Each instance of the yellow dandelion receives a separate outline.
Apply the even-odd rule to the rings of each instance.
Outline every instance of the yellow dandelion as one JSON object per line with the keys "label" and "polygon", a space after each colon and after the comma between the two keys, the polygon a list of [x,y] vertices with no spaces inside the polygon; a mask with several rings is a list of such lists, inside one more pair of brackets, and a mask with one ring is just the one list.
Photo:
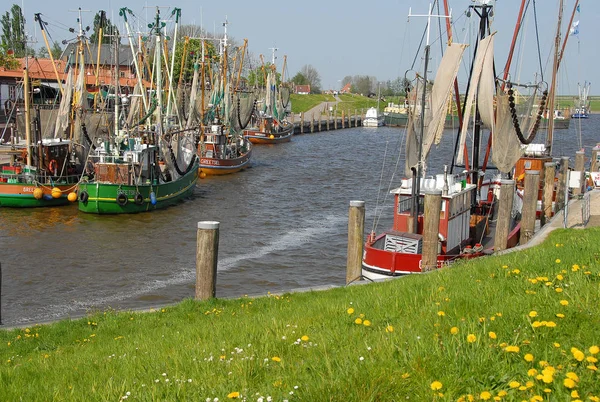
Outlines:
{"label": "yellow dandelion", "polygon": [[600,402],[600,398],[595,396],[590,396],[587,398],[594,402]]}
{"label": "yellow dandelion", "polygon": [[534,328],[538,328],[538,327],[542,326],[542,323],[539,321],[534,321],[532,324],[532,325]]}
{"label": "yellow dandelion", "polygon": [[556,289],[555,287],[555,292],[560,293],[564,292],[563,291],[563,289],[559,287],[557,287]]}
{"label": "yellow dandelion", "polygon": [[533,362],[534,358],[535,357],[531,354],[529,353],[524,356],[524,360],[528,362]]}
{"label": "yellow dandelion", "polygon": [[273,356],[275,357],[272,357],[272,361],[279,362],[281,362],[281,358],[277,356]]}
{"label": "yellow dandelion", "polygon": [[489,338],[492,339],[497,339],[497,336],[495,332],[490,331],[488,334]]}
{"label": "yellow dandelion", "polygon": [[456,335],[459,331],[458,327],[452,327],[450,330],[450,332],[452,335]]}
{"label": "yellow dandelion", "polygon": [[507,346],[505,349],[506,352],[513,353],[518,353],[520,350],[521,349],[517,346]]}
{"label": "yellow dandelion", "polygon": [[517,381],[512,381],[508,383],[509,387],[514,389],[519,387],[522,385]]}
{"label": "yellow dandelion", "polygon": [[559,263],[562,261],[560,259],[556,259],[555,262],[555,263]]}
{"label": "yellow dandelion", "polygon": [[559,274],[556,276],[557,281],[558,280],[562,280],[564,279],[563,275]]}
{"label": "yellow dandelion", "polygon": [[583,361],[585,357],[584,353],[578,349],[574,347],[572,349],[571,347],[571,352],[574,358],[578,361]]}
{"label": "yellow dandelion", "polygon": [[394,327],[392,325],[388,325],[386,328],[386,332],[388,332],[389,333],[394,332]]}
{"label": "yellow dandelion", "polygon": [[574,372],[567,372],[566,375],[566,377],[571,379],[575,381],[575,382],[579,382],[579,378],[578,375]]}
{"label": "yellow dandelion", "polygon": [[523,385],[524,386],[520,386],[518,389],[521,391],[524,391],[528,389],[527,387]]}
{"label": "yellow dandelion", "polygon": [[538,316],[538,313],[535,311],[530,311],[528,315],[529,315],[529,317],[533,318]]}
{"label": "yellow dandelion", "polygon": [[436,391],[441,389],[443,386],[443,384],[442,383],[438,381],[433,381],[430,386],[432,390]]}
{"label": "yellow dandelion", "polygon": [[354,322],[356,323],[354,324],[361,325],[362,323],[362,319],[360,318],[356,318]]}
{"label": "yellow dandelion", "polygon": [[543,397],[539,395],[535,395],[530,398],[530,402],[539,402],[543,401]]}
{"label": "yellow dandelion", "polygon": [[480,399],[485,400],[489,400],[491,397],[491,393],[487,391],[484,391],[480,393]]}
{"label": "yellow dandelion", "polygon": [[508,393],[504,390],[502,390],[498,392],[497,396],[501,398],[507,395]]}
{"label": "yellow dandelion", "polygon": [[555,313],[556,317],[560,318],[564,318],[565,316],[565,315],[561,313],[557,313],[556,315]]}
{"label": "yellow dandelion", "polygon": [[515,274],[519,274],[521,271],[518,269],[514,269],[512,272]]}
{"label": "yellow dandelion", "polygon": [[593,371],[598,371],[598,370],[597,366],[596,366],[592,364],[590,366],[589,364],[586,368]]}
{"label": "yellow dandelion", "polygon": [[577,390],[572,390],[570,394],[572,398],[579,398],[579,395]]}
{"label": "yellow dandelion", "polygon": [[363,323],[363,325],[369,327],[367,326],[371,326],[371,322],[368,320],[364,320]]}
{"label": "yellow dandelion", "polygon": [[563,385],[567,388],[571,389],[575,387],[576,385],[575,381],[570,378],[565,378],[563,382]]}
{"label": "yellow dandelion", "polygon": [[305,335],[301,337],[301,340],[306,342],[307,340],[308,342],[309,338],[307,335]]}
{"label": "yellow dandelion", "polygon": [[591,354],[594,355],[599,353],[600,351],[600,347],[596,345],[593,345],[588,349]]}
{"label": "yellow dandelion", "polygon": [[443,311],[439,311],[438,310],[437,315],[441,317],[445,316],[445,312]]}
{"label": "yellow dandelion", "polygon": [[540,380],[540,382],[543,378],[544,377],[543,374],[538,374],[535,376],[536,380]]}
{"label": "yellow dandelion", "polygon": [[553,375],[551,374],[544,374],[542,378],[542,381],[547,384],[549,384],[553,382]]}
{"label": "yellow dandelion", "polygon": [[408,373],[403,373],[401,376],[401,378],[406,379],[410,377],[410,374]]}
{"label": "yellow dandelion", "polygon": [[546,327],[552,328],[556,327],[556,323],[552,321],[548,321],[547,323],[546,321]]}
{"label": "yellow dandelion", "polygon": [[231,399],[235,399],[239,398],[240,394],[239,392],[235,391],[236,392],[232,392],[227,395],[228,398]]}
{"label": "yellow dandelion", "polygon": [[477,339],[475,335],[473,334],[469,334],[467,337],[467,341],[470,343],[474,343],[476,340]]}
{"label": "yellow dandelion", "polygon": [[579,270],[580,268],[581,267],[577,264],[573,264],[571,268],[573,272],[575,272]]}
{"label": "yellow dandelion", "polygon": [[347,310],[347,314],[351,315],[352,314],[353,314],[355,310],[352,308],[348,308]]}
{"label": "yellow dandelion", "polygon": [[529,369],[527,373],[528,373],[528,376],[533,377],[534,375],[535,377],[538,372],[535,368],[530,368],[532,369]]}

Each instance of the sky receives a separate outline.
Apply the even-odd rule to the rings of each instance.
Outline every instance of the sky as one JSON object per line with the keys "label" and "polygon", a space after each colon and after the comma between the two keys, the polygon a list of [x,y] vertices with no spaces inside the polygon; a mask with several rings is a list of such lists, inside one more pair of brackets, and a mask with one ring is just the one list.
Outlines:
{"label": "sky", "polygon": [[[44,20],[49,23],[47,30],[55,41],[69,40],[75,37],[67,28],[77,28],[77,9],[90,10],[82,13],[83,24],[91,26],[96,12],[101,9],[107,11],[107,16],[124,31],[118,9],[125,6],[132,10],[140,24],[146,24],[154,15],[156,6],[161,6],[161,15],[166,18],[175,6],[182,9],[182,24],[202,25],[209,32],[223,34],[222,22],[228,20],[228,35],[239,43],[248,38],[248,50],[258,61],[258,55],[262,53],[267,61],[271,60],[272,48],[276,48],[276,65],[281,72],[284,54],[287,58],[286,75],[293,76],[305,65],[310,65],[316,69],[321,78],[322,89],[339,89],[345,76],[364,75],[373,76],[380,82],[404,77],[406,70],[422,70],[423,49],[417,50],[427,22],[425,17],[408,17],[410,13],[423,15],[428,13],[430,2],[425,0],[373,0],[368,2],[352,0],[254,1],[240,0],[220,1],[176,0],[169,6],[172,1],[118,0],[79,1],[69,0],[6,0],[0,8],[3,14],[14,2],[23,8],[26,21],[26,30],[38,42],[32,46],[38,48],[44,45],[40,30],[33,18],[33,13],[41,13]],[[558,89],[560,94],[577,94],[579,83],[592,82],[590,94],[600,93],[600,53],[595,42],[600,35],[600,0],[580,0],[580,11],[574,18],[579,21],[579,35],[570,35],[558,79]],[[496,31],[496,71],[503,72],[521,0],[483,0],[496,4],[491,30]],[[540,65],[535,37],[533,7],[531,4],[511,72],[511,77],[519,77],[521,82],[531,82]],[[546,78],[550,76],[552,65],[551,51],[556,32],[559,0],[536,0],[536,6],[542,64]],[[468,36],[477,28],[478,18],[473,14],[469,19],[465,12],[474,0],[448,0],[452,13],[454,41],[469,43]],[[445,25],[445,21],[433,18],[430,36],[432,53],[430,74],[434,74],[440,58],[439,24]],[[564,0],[563,34],[568,31],[568,24],[575,0]],[[462,71],[458,78],[464,89],[466,73]],[[461,68],[466,71],[470,62],[468,55]]]}

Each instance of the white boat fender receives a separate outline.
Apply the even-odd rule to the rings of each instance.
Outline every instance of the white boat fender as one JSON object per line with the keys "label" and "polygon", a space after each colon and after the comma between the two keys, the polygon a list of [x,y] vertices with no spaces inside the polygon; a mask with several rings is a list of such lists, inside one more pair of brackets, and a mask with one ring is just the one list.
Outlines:
{"label": "white boat fender", "polygon": [[116,200],[117,204],[121,206],[125,206],[128,202],[128,198],[126,194],[122,192],[121,192],[117,195]]}
{"label": "white boat fender", "polygon": [[140,192],[136,192],[134,199],[134,203],[137,205],[141,205],[142,204],[144,199]]}
{"label": "white boat fender", "polygon": [[80,201],[84,203],[86,203],[88,201],[89,195],[87,191],[82,191],[79,196]]}
{"label": "white boat fender", "polygon": [[150,201],[151,205],[156,205],[157,201],[156,196],[154,192],[151,192],[150,195]]}
{"label": "white boat fender", "polygon": [[446,238],[440,233],[438,233],[438,237],[440,242],[445,242],[446,240]]}

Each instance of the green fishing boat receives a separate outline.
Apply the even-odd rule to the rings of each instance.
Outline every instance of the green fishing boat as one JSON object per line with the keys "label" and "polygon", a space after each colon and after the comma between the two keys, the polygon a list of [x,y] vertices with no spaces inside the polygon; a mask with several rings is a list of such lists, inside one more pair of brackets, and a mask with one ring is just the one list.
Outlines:
{"label": "green fishing boat", "polygon": [[[92,147],[79,188],[79,211],[100,214],[114,214],[148,212],[172,205],[191,195],[197,182],[199,162],[196,151],[200,135],[198,127],[186,127],[179,117],[177,105],[171,96],[164,99],[162,61],[155,65],[155,90],[151,90],[142,83],[141,72],[136,61],[135,66],[138,79],[137,93],[142,102],[126,105],[121,103],[122,96],[119,92],[119,86],[115,85],[112,95],[115,111],[114,127],[107,139]],[[164,25],[157,10],[156,19],[151,29],[155,39],[154,60],[163,61],[162,48],[164,37],[161,29]],[[124,7],[119,14],[124,17],[126,29],[130,32],[127,15],[133,13]],[[139,114],[142,106],[144,115],[140,120],[131,118]],[[118,82],[118,71],[116,70],[114,82]],[[168,86],[172,89],[172,82],[167,81]],[[163,111],[163,102],[166,107]]]}

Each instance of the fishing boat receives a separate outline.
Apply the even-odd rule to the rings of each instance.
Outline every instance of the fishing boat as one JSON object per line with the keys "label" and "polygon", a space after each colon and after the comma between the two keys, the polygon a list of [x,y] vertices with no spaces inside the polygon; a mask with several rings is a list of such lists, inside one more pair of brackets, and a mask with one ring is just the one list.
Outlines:
{"label": "fishing boat", "polygon": [[[274,55],[273,62],[269,67],[269,71],[265,80],[265,94],[263,106],[261,110],[254,110],[250,124],[244,131],[244,135],[252,144],[276,144],[290,141],[292,137],[294,129],[294,125],[287,120],[286,108],[290,100],[290,93],[289,88],[277,83],[277,74],[275,70]],[[286,59],[284,56],[283,72],[285,71]],[[281,80],[284,81],[284,75],[282,72]]]}
{"label": "fishing boat", "polygon": [[[33,136],[31,131],[30,100],[31,95],[30,90],[27,61],[24,69],[23,100],[23,106],[25,118],[25,144],[12,138],[10,143],[0,146],[0,188],[0,207],[43,207],[64,205],[77,200],[76,190],[79,177],[78,166],[71,151],[71,141],[66,139],[42,139],[38,112]],[[12,112],[16,110],[17,103],[15,103]]]}
{"label": "fishing boat", "polygon": [[[199,136],[198,128],[186,128],[176,114],[171,113],[177,109],[176,105],[171,108],[171,97],[168,101],[166,114],[163,109],[163,66],[161,61],[155,64],[155,91],[147,91],[149,98],[142,97],[145,116],[132,126],[124,124],[126,112],[120,102],[119,84],[114,86],[114,128],[110,136],[92,149],[86,165],[86,172],[79,188],[79,210],[87,213],[104,214],[117,214],[146,212],[166,207],[179,202],[192,194],[197,181],[198,159],[195,152],[196,140]],[[150,28],[155,40],[155,60],[163,61],[162,49],[164,40],[160,15],[158,8],[155,20]],[[124,7],[120,14],[124,17],[127,30],[131,31],[126,16],[132,12]],[[141,86],[141,73],[136,62],[136,72]],[[118,83],[118,70],[116,66],[115,71],[115,83]],[[140,94],[147,93],[143,87],[137,89]]]}
{"label": "fishing boat", "polygon": [[[197,151],[200,160],[198,174],[202,178],[211,175],[224,175],[238,172],[250,166],[252,151],[252,144],[244,138],[243,130],[249,123],[256,100],[252,93],[240,90],[240,76],[247,42],[240,48],[241,54],[238,72],[234,78],[229,79],[227,63],[227,23],[224,23],[225,29],[224,37],[220,41],[220,65],[215,67],[221,71],[214,76],[211,86],[211,94],[207,109],[200,111],[201,133]],[[202,71],[204,71],[205,65],[203,60]],[[204,88],[201,83],[202,95],[204,92]],[[204,102],[201,102],[203,108]]]}
{"label": "fishing boat", "polygon": [[[405,154],[405,174],[409,177],[402,180],[400,187],[390,191],[394,196],[393,227],[377,235],[372,230],[364,246],[362,275],[369,279],[378,279],[423,272],[422,259],[425,212],[423,207],[425,196],[433,191],[441,192],[441,209],[439,217],[438,250],[436,268],[440,268],[458,259],[479,257],[493,253],[491,232],[492,220],[496,211],[496,199],[502,176],[494,173],[489,179],[482,180],[485,168],[479,166],[479,145],[484,127],[495,131],[494,106],[493,96],[496,86],[493,64],[494,34],[490,34],[489,19],[493,6],[486,2],[479,2],[470,6],[469,15],[480,15],[478,38],[465,103],[461,108],[456,78],[466,44],[450,43],[446,48],[433,84],[429,90],[427,75],[430,46],[425,46],[425,66],[422,74],[417,76],[414,88],[409,92],[408,103],[409,124],[407,128]],[[433,144],[440,142],[453,87],[460,121],[467,122],[473,106],[475,119],[470,164],[464,160],[467,147],[465,143],[467,126],[461,124],[457,144],[457,155],[449,170],[445,165],[443,173],[425,176],[427,157]],[[516,200],[507,241],[507,247],[517,245],[520,229],[517,212],[520,204]],[[465,170],[457,174],[452,174],[452,167],[465,162]],[[447,34],[451,37],[451,26],[447,22]],[[446,19],[450,18],[445,0]],[[432,17],[430,8],[428,16]]]}
{"label": "fishing boat", "polygon": [[589,94],[589,91],[591,83],[585,81],[583,88],[578,84],[579,95],[575,102],[575,107],[574,111],[571,116],[573,118],[580,119],[584,119],[589,117],[590,102],[588,98]]}

